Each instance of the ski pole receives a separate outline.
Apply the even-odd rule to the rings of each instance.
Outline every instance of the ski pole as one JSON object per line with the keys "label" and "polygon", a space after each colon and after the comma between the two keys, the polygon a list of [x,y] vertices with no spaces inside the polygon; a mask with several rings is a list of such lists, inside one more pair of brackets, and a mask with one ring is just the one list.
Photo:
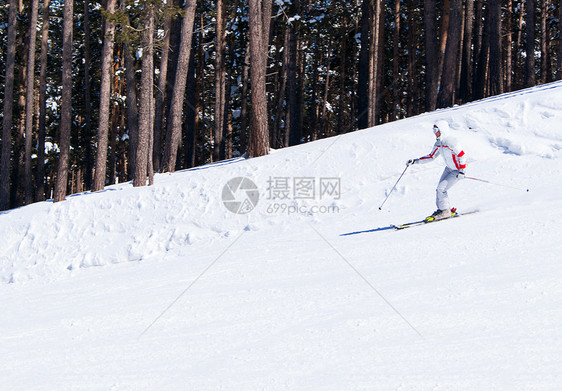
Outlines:
{"label": "ski pole", "polygon": [[379,210],[382,210],[383,205],[385,204],[387,200],[395,189],[398,183],[401,179],[405,173],[409,166],[409,164],[408,163],[406,167],[391,190],[381,205],[380,204]]}
{"label": "ski pole", "polygon": [[469,179],[471,180],[478,181],[494,185],[499,186],[510,188],[518,190],[525,190],[529,193],[529,189],[519,188],[521,187],[516,187],[504,184],[496,183],[487,180],[471,177],[465,176],[465,179]]}

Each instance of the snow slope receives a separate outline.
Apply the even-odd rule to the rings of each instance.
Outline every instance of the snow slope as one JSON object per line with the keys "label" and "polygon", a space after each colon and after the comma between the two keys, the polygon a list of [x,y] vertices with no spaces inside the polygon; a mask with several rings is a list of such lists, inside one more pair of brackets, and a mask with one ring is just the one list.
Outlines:
{"label": "snow slope", "polygon": [[[43,202],[0,214],[0,389],[13,390],[556,390],[562,382],[559,364],[562,358],[562,277],[561,273],[562,167],[562,83],[554,83],[275,152],[267,157],[229,162],[155,177],[155,186],[139,189],[127,184],[108,187],[104,192],[75,195],[60,203]],[[402,231],[385,230],[347,236],[340,235],[419,219],[434,211],[435,186],[443,168],[442,160],[409,168],[381,212],[378,208],[411,158],[427,154],[435,140],[430,126],[439,119],[447,120],[470,160],[467,175],[504,185],[493,185],[466,179],[451,189],[451,198],[460,211],[479,210],[476,214]],[[246,214],[231,213],[222,201],[249,201],[252,208],[257,193],[260,201]],[[248,178],[256,189],[224,188],[238,177]]]}

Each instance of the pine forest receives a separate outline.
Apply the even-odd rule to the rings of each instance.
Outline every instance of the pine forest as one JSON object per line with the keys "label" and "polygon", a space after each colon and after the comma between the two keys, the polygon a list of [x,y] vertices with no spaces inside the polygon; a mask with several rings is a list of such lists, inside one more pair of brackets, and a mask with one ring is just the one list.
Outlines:
{"label": "pine forest", "polygon": [[324,1],[272,0],[102,0],[0,0],[0,114],[2,121],[0,160],[0,211],[48,199],[63,201],[67,195],[87,191],[99,191],[112,184],[130,181],[136,186],[152,185],[154,173],[171,172],[235,157],[258,157],[277,149],[358,130],[426,112],[562,79],[561,8],[560,0],[330,0]]}

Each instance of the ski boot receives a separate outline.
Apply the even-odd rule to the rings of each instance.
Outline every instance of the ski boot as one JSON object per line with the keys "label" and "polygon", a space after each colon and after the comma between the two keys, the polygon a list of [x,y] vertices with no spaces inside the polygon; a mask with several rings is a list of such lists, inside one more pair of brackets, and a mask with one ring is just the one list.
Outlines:
{"label": "ski boot", "polygon": [[441,210],[439,209],[435,211],[432,215],[427,217],[424,222],[430,222],[444,219],[452,217],[456,214],[456,208],[452,208],[454,209],[447,209]]}

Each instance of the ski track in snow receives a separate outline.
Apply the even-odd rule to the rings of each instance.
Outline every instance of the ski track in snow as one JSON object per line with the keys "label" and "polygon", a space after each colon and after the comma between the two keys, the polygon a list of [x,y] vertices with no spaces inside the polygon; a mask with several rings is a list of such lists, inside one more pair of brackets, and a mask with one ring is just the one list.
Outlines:
{"label": "ski track in snow", "polygon": [[[112,185],[102,192],[73,195],[62,203],[42,202],[0,214],[0,298],[3,311],[0,326],[0,388],[8,390],[256,390],[558,390],[562,380],[558,367],[562,357],[562,281],[560,272],[562,201],[562,83],[557,82],[279,151],[260,159],[239,159],[176,173],[156,175],[154,187],[134,188],[129,184]],[[478,209],[480,213],[400,231],[382,231],[342,237],[343,233],[372,229],[419,219],[434,211],[435,187],[443,167],[441,161],[410,168],[380,212],[378,208],[397,180],[407,160],[427,154],[435,140],[430,127],[437,120],[446,118],[470,159],[467,174],[521,190],[464,179],[449,192],[459,211]],[[338,178],[342,187],[340,197],[272,199],[272,182],[289,178],[313,179],[317,186],[322,178]],[[235,216],[221,204],[222,187],[232,178],[247,177],[257,185],[260,198],[255,211]],[[313,209],[335,207],[334,213],[314,213]],[[273,207],[286,205],[285,213]]]}

